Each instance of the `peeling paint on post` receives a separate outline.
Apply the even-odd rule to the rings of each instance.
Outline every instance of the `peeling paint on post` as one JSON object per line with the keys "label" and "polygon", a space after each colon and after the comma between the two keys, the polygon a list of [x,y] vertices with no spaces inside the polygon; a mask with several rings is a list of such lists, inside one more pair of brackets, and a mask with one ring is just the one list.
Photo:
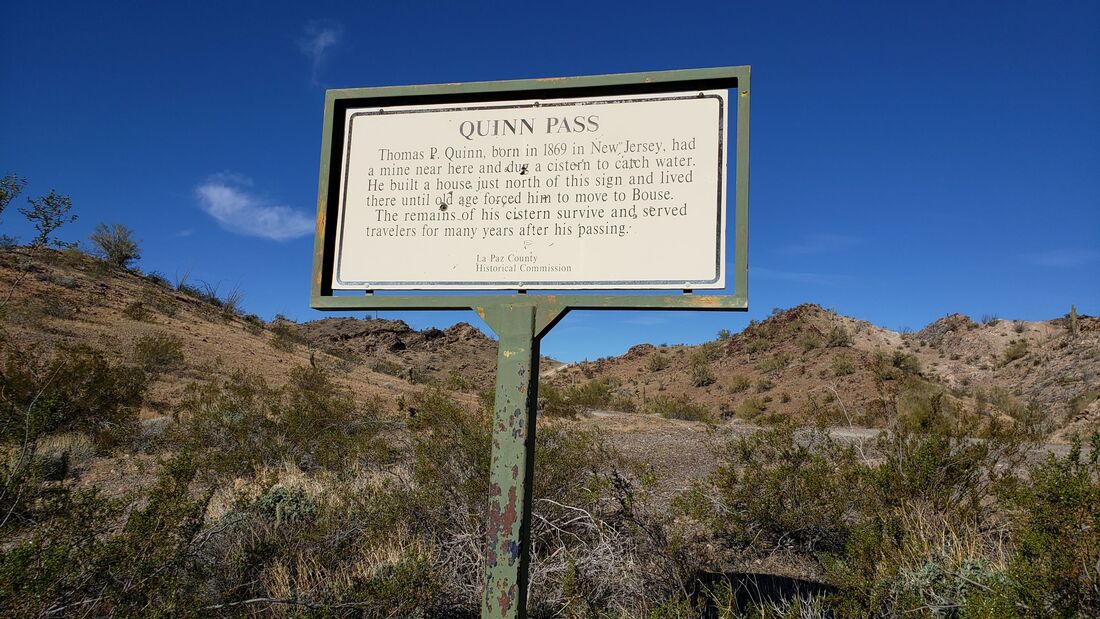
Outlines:
{"label": "peeling paint on post", "polygon": [[538,343],[535,331],[535,307],[531,305],[504,305],[487,309],[483,317],[499,338],[497,375],[493,425],[494,431],[490,475],[489,507],[486,546],[486,569],[481,617],[508,618],[525,616],[528,562],[527,542],[530,523],[530,498],[533,474],[538,365]]}

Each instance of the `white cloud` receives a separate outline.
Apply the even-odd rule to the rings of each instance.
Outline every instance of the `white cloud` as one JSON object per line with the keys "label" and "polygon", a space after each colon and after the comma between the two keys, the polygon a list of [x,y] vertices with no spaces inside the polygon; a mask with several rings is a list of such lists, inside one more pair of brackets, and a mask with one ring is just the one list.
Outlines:
{"label": "white cloud", "polygon": [[1085,265],[1093,262],[1100,258],[1100,252],[1090,249],[1080,249],[1066,248],[1039,252],[1028,253],[1023,256],[1024,261],[1037,266],[1054,267],[1075,267]]}
{"label": "white cloud", "polygon": [[196,195],[202,209],[216,220],[225,228],[235,233],[281,241],[305,236],[314,232],[315,224],[311,218],[302,213],[287,206],[271,204],[250,192],[251,180],[241,176],[222,173],[212,176],[196,188]]}
{"label": "white cloud", "polygon": [[341,42],[343,34],[343,27],[338,23],[327,20],[318,20],[307,23],[304,29],[304,33],[298,41],[299,50],[311,60],[311,79],[315,85],[318,81],[318,76],[329,50]]}

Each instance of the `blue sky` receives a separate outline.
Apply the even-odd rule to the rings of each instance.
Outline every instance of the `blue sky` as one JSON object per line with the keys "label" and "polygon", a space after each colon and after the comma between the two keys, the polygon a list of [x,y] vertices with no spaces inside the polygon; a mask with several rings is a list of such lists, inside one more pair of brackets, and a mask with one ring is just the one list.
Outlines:
{"label": "blue sky", "polygon": [[[57,190],[72,197],[79,220],[61,233],[67,240],[83,239],[99,222],[124,223],[143,241],[142,269],[243,290],[246,310],[269,318],[278,312],[301,321],[322,316],[307,307],[324,88],[580,75],[745,64],[753,66],[749,314],[574,313],[544,340],[543,352],[569,361],[617,354],[637,342],[700,342],[780,308],[811,301],[890,328],[917,328],[949,312],[1038,320],[1062,315],[1074,302],[1082,313],[1100,314],[1100,5],[1095,2],[1023,3],[844,3],[830,9],[818,3],[497,3],[408,2],[404,3],[67,3],[6,1],[0,9],[0,174],[16,173],[29,179],[26,196]],[[475,320],[472,313],[382,313],[419,327]],[[13,209],[0,221],[0,232],[30,236]]]}

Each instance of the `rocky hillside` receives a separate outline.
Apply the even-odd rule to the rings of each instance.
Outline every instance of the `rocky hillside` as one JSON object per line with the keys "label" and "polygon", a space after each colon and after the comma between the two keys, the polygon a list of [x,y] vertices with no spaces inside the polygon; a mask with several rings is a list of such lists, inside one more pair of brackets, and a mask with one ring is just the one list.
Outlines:
{"label": "rocky hillside", "polygon": [[[931,396],[981,425],[995,419],[1038,426],[1055,441],[1100,424],[1100,319],[1081,316],[1073,334],[1066,318],[1040,322],[985,320],[981,325],[958,313],[941,319],[914,333],[899,333],[804,304],[700,346],[637,345],[622,356],[562,367],[548,358],[543,363],[544,382],[562,392],[574,391],[593,408],[656,413],[667,417],[733,419],[760,423],[788,417],[854,426],[886,427],[897,413],[926,404]],[[143,414],[148,418],[167,415],[189,382],[239,371],[257,374],[279,386],[292,368],[307,364],[320,365],[364,397],[376,397],[393,410],[402,396],[429,383],[445,387],[472,404],[494,381],[496,342],[465,322],[449,328],[418,331],[397,320],[330,318],[299,324],[282,319],[267,323],[240,310],[240,299],[199,282],[170,281],[158,275],[111,270],[97,260],[74,250],[30,252],[18,247],[0,252],[0,308],[4,347],[47,354],[87,345],[114,359],[147,366],[155,377]]]}
{"label": "rocky hillside", "polygon": [[934,397],[981,425],[993,419],[1023,422],[1041,427],[1054,440],[1064,439],[1072,432],[1100,425],[1100,318],[1079,317],[1073,334],[1066,318],[1037,322],[988,319],[981,325],[960,314],[949,315],[914,333],[897,333],[808,304],[778,313],[735,334],[721,334],[718,340],[698,346],[635,346],[622,356],[574,365],[555,372],[549,382],[566,390],[596,379],[609,385],[614,407],[677,414],[677,408],[702,407],[703,411],[755,422],[788,417],[874,427],[885,427],[895,415]]}
{"label": "rocky hillside", "polygon": [[330,369],[336,378],[365,397],[378,397],[391,410],[402,394],[422,389],[424,383],[433,382],[453,390],[460,399],[476,402],[476,392],[491,386],[496,353],[495,341],[467,323],[444,330],[416,331],[399,321],[334,318],[299,325],[281,318],[269,323],[241,311],[238,294],[222,293],[200,281],[169,281],[162,276],[108,269],[103,263],[76,250],[31,252],[21,247],[0,252],[0,331],[3,348],[22,356],[55,354],[77,346],[93,347],[111,360],[146,366],[154,377],[143,416],[150,418],[167,414],[189,383],[238,371],[259,375],[274,385],[283,384],[292,368],[312,363]]}
{"label": "rocky hillside", "polygon": [[[377,371],[400,377],[411,383],[432,382],[463,391],[491,389],[495,383],[496,342],[468,323],[459,323],[444,330],[429,328],[417,332],[404,322],[383,319],[328,318],[299,324],[287,323],[296,335],[320,349],[342,358],[364,362]],[[541,368],[552,368],[561,364],[544,356]]]}

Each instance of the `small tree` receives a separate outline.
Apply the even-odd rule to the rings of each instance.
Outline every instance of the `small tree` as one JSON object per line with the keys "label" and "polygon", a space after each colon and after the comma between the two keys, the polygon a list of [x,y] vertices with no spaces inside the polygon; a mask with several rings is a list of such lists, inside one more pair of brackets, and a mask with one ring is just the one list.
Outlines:
{"label": "small tree", "polygon": [[[0,180],[0,215],[1,217],[6,209],[22,191],[27,183],[26,179],[11,174]],[[0,237],[0,246],[12,246],[17,244],[17,238],[3,233]]]}
{"label": "small tree", "polygon": [[7,206],[21,193],[27,183],[26,179],[12,174],[0,179],[0,215],[2,215]]}
{"label": "small tree", "polygon": [[34,248],[46,247],[51,244],[58,247],[70,247],[76,244],[65,243],[52,238],[53,233],[64,224],[76,221],[77,216],[68,214],[72,207],[72,200],[67,196],[57,194],[54,189],[49,194],[38,199],[28,198],[29,208],[20,208],[19,212],[25,216],[27,220],[33,224],[37,234],[30,244]]}
{"label": "small tree", "polygon": [[128,268],[133,261],[140,259],[140,249],[137,242],[133,238],[133,232],[125,226],[117,223],[109,227],[105,224],[99,224],[89,238],[95,246],[95,253],[110,265],[119,268]]}

